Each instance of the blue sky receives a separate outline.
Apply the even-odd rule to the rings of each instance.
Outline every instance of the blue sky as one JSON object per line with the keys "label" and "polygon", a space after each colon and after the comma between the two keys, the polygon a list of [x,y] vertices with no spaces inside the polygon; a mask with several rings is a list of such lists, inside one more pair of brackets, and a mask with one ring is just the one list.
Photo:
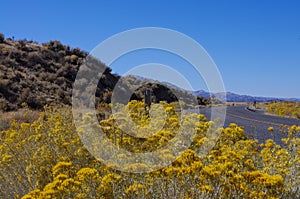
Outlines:
{"label": "blue sky", "polygon": [[[6,37],[15,37],[15,39],[24,39],[45,42],[51,40],[59,40],[63,43],[89,51],[104,40],[113,35],[129,29],[143,27],[162,27],[176,30],[189,36],[201,44],[210,55],[216,64],[223,78],[226,90],[242,94],[247,94],[259,96],[296,97],[300,98],[300,9],[300,1],[245,0],[237,1],[218,1],[212,0],[200,1],[162,1],[158,0],[144,1],[131,0],[125,1],[60,1],[56,0],[48,1],[7,1],[1,1],[0,24],[0,32],[4,33]],[[129,55],[126,60],[115,62],[116,69],[123,65],[141,64],[145,61],[149,62],[151,57],[159,57],[158,61],[167,59],[168,57],[157,56],[151,52],[145,55],[145,51],[135,56]],[[185,70],[184,64],[179,61],[168,64],[175,64],[178,70]],[[195,77],[190,77],[192,82],[202,81]],[[194,89],[200,89],[204,87],[201,82]],[[186,69],[185,73],[192,72]]]}

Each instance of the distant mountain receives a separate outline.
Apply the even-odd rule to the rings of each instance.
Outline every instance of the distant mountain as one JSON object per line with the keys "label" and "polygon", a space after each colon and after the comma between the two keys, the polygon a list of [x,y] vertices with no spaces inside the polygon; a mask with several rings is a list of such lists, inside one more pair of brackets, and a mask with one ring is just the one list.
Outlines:
{"label": "distant mountain", "polygon": [[197,90],[199,91],[193,91],[193,94],[197,96],[206,97],[204,98],[209,98],[213,96],[212,94],[206,91],[202,90]]}
{"label": "distant mountain", "polygon": [[194,91],[193,94],[197,96],[206,97],[204,98],[214,97],[218,99],[223,102],[263,102],[282,101],[300,101],[300,99],[298,98],[284,98],[266,97],[261,97],[246,95],[241,95],[230,92],[211,93],[203,90],[197,90],[199,91]]}

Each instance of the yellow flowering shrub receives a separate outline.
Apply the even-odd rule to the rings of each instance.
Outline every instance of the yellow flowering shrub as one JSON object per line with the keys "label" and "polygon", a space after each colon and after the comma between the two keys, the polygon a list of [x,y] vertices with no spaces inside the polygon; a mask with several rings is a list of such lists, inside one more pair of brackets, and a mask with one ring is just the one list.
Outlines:
{"label": "yellow flowering shrub", "polygon": [[276,102],[268,104],[267,109],[266,107],[266,112],[268,113],[275,114],[281,116],[285,116],[297,118],[300,118],[300,102]]}
{"label": "yellow flowering shrub", "polygon": [[[82,143],[79,135],[86,132],[84,126],[77,132],[73,121],[70,107],[46,107],[39,119],[32,123],[19,123],[12,121],[10,129],[0,132],[0,198],[44,199],[49,198],[183,198],[300,198],[300,127],[292,126],[285,132],[284,145],[279,145],[272,140],[267,140],[263,143],[247,138],[243,128],[235,124],[231,124],[225,128],[220,128],[213,132],[215,123],[198,114],[179,114],[175,104],[160,103],[157,112],[149,112],[141,102],[133,101],[126,106],[119,105],[122,110],[128,109],[129,117],[123,111],[117,112],[99,123],[109,142],[125,150],[137,153],[153,152],[161,148],[161,152],[157,159],[157,165],[151,165],[152,171],[144,173],[133,173],[137,170],[147,170],[150,166],[147,162],[126,164],[126,160],[130,159],[125,153],[117,154],[115,163],[105,165],[102,159],[93,156]],[[164,148],[168,143],[187,138],[183,135],[177,135],[187,133],[179,130],[181,126],[196,133],[192,135],[189,148],[180,154],[176,154],[168,148]],[[197,155],[204,143],[214,143],[212,149],[202,156]],[[126,134],[126,124],[130,118],[133,122],[134,134]],[[94,146],[105,145],[101,140],[92,139]],[[88,114],[83,116],[85,122],[89,122],[92,116]],[[162,166],[158,164],[166,160],[170,160],[171,164]],[[111,148],[107,147],[105,155],[109,155]],[[157,115],[156,120],[151,120],[151,114]],[[123,172],[119,170],[120,165],[125,165]],[[214,135],[209,137],[208,132]],[[184,140],[181,143],[190,143]]]}

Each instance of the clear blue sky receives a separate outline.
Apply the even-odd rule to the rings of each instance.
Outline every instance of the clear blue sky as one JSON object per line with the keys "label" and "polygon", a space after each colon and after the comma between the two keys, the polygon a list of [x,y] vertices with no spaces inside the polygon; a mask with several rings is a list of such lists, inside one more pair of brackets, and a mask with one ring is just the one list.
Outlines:
{"label": "clear blue sky", "polygon": [[205,48],[217,65],[221,73],[227,90],[238,93],[260,96],[293,97],[300,97],[300,1],[285,1],[263,0],[217,1],[213,0],[197,1],[164,1],[160,0],[142,1],[121,1],[108,0],[104,1],[60,1],[56,0],[46,1],[21,1],[7,0],[1,2],[0,21],[0,32],[4,33],[6,37],[15,37],[15,39],[24,39],[45,42],[51,40],[59,40],[63,43],[89,51],[102,41],[116,33],[134,28],[150,26],[169,28],[183,33],[193,38]]}

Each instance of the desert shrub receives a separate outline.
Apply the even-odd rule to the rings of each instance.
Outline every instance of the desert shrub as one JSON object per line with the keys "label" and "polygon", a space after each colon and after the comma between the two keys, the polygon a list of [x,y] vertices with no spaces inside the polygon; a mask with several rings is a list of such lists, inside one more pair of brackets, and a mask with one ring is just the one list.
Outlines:
{"label": "desert shrub", "polygon": [[23,49],[26,45],[27,41],[26,39],[22,40],[19,40],[17,44],[19,49]]}
{"label": "desert shrub", "polygon": [[10,51],[10,48],[6,46],[1,46],[0,51],[1,49],[1,53],[5,56],[9,55]]}
{"label": "desert shrub", "polygon": [[[0,110],[4,110],[5,106],[6,108],[7,103],[5,99],[1,98],[0,99]],[[0,85],[1,87],[1,83]]]}
{"label": "desert shrub", "polygon": [[45,97],[41,96],[36,96],[31,94],[27,97],[26,102],[30,108],[35,109],[35,110],[43,108],[44,104],[46,104],[46,100]]}
{"label": "desert shrub", "polygon": [[[242,128],[235,124],[231,124],[225,129],[221,128],[216,131],[211,127],[215,126],[214,122],[206,120],[203,115],[193,114],[183,115],[182,120],[175,108],[176,104],[160,103],[161,108],[151,114],[156,114],[157,119],[152,127],[148,125],[151,121],[142,102],[133,101],[126,105],[117,105],[117,110],[123,110],[112,114],[108,119],[100,121],[100,126],[107,136],[109,142],[128,151],[140,152],[155,151],[177,137],[175,136],[180,125],[184,125],[188,128],[195,128],[196,132],[192,137],[192,145],[175,159],[171,164],[147,173],[129,173],[133,170],[147,168],[147,164],[135,163],[126,165],[126,154],[120,154],[114,159],[120,162],[116,165],[104,165],[102,160],[92,156],[82,144],[79,136],[86,133],[86,125],[92,125],[89,113],[83,116],[82,120],[77,121],[80,127],[76,130],[74,125],[70,107],[47,107],[37,120],[31,123],[19,123],[13,120],[9,129],[0,132],[0,167],[1,173],[0,194],[1,198],[83,198],[299,198],[300,160],[300,142],[299,137],[300,127],[294,126],[290,127],[284,140],[285,146],[279,146],[272,140],[268,140],[260,145],[257,140],[247,139]],[[144,138],[131,136],[121,131],[125,129],[130,118],[136,125],[131,127],[138,136],[147,135],[153,135]],[[197,152],[204,143],[210,143],[217,140],[214,146],[205,156],[198,156]],[[161,155],[160,160],[173,159],[174,154],[166,148]],[[94,150],[98,150],[99,144],[105,146],[102,140],[92,139]],[[128,172],[121,172],[117,170],[120,165],[125,165]],[[114,158],[108,147],[105,152],[108,158]],[[116,123],[115,117],[122,119],[123,123]],[[164,128],[154,129],[161,126],[162,123]]]}
{"label": "desert shrub", "polygon": [[71,54],[75,55],[79,57],[86,57],[87,54],[79,49],[80,48],[74,48],[71,50]]}
{"label": "desert shrub", "polygon": [[58,52],[62,50],[65,50],[65,48],[63,44],[59,41],[52,41],[45,43],[42,45],[46,47],[50,50],[56,52]]}
{"label": "desert shrub", "polygon": [[30,93],[30,88],[26,87],[24,88],[23,88],[18,100],[20,104],[21,103],[26,102],[28,98],[29,97],[31,92]]}
{"label": "desert shrub", "polygon": [[268,113],[275,114],[281,116],[291,117],[298,118],[300,119],[300,102],[275,102],[268,105],[266,111]]}
{"label": "desert shrub", "polygon": [[20,60],[21,56],[21,52],[19,51],[12,51],[10,54],[10,58],[18,60]]}
{"label": "desert shrub", "polygon": [[58,85],[63,85],[64,84],[66,80],[65,81],[64,77],[59,77],[55,78],[55,79],[54,83]]}
{"label": "desert shrub", "polygon": [[33,66],[39,64],[44,65],[46,64],[44,60],[42,58],[38,52],[29,52],[28,55],[28,65]]}
{"label": "desert shrub", "polygon": [[73,54],[73,55],[70,56],[70,63],[77,64],[78,56],[77,56]]}
{"label": "desert shrub", "polygon": [[62,50],[61,49],[58,53],[59,57],[64,58],[66,55],[66,51]]}

